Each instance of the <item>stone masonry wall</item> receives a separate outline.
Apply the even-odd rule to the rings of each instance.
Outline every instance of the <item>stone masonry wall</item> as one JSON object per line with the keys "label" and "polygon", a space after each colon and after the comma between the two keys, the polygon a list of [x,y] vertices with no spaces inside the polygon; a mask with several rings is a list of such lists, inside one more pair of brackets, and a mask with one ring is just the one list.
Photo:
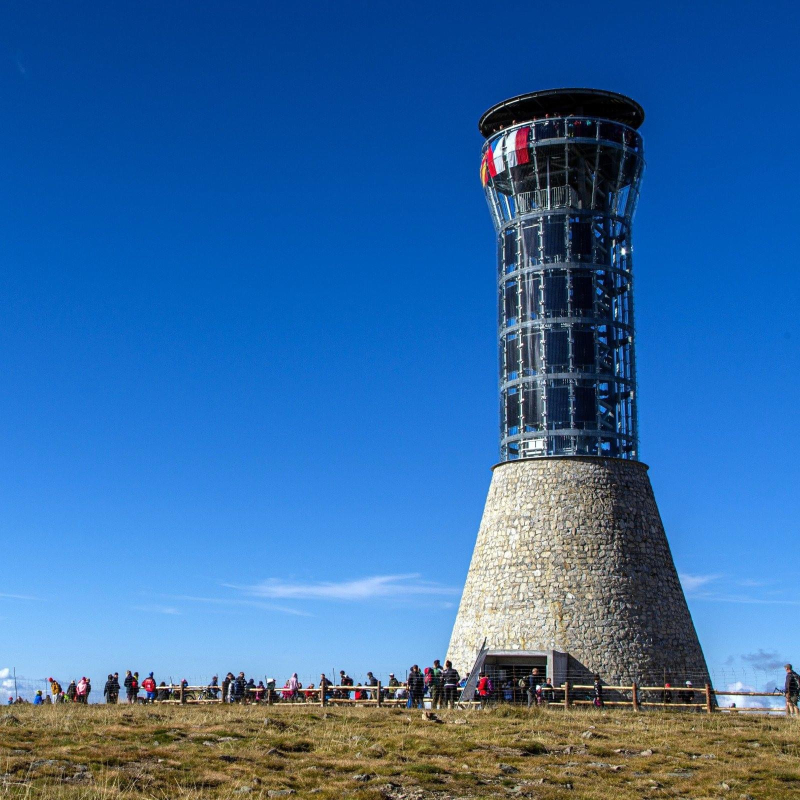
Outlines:
{"label": "stone masonry wall", "polygon": [[570,457],[507,462],[495,468],[472,560],[447,654],[462,675],[470,670],[485,636],[490,650],[558,650],[570,653],[570,672],[599,672],[606,683],[655,682],[691,679],[697,685],[708,679],[707,668],[678,577],[644,463],[612,459]]}

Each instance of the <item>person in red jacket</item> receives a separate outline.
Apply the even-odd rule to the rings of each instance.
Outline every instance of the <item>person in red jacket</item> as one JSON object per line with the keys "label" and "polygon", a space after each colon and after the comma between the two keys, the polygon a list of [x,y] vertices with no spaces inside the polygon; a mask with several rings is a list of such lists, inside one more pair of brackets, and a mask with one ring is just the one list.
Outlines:
{"label": "person in red jacket", "polygon": [[490,678],[483,672],[480,673],[477,689],[482,708],[484,708],[488,705],[492,692],[493,686]]}
{"label": "person in red jacket", "polygon": [[156,697],[156,682],[154,678],[153,671],[142,681],[142,688],[146,691],[145,702],[149,703],[153,703]]}

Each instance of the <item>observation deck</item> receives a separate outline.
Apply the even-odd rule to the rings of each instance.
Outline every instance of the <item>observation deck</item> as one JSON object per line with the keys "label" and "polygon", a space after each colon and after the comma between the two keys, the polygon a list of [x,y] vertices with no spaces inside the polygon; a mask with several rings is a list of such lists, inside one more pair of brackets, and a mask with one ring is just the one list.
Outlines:
{"label": "observation deck", "polygon": [[623,124],[635,130],[644,122],[644,110],[638,103],[622,94],[602,90],[575,88],[545,90],[516,96],[493,106],[482,115],[478,123],[481,134],[487,138],[519,122],[558,117],[578,116],[593,117]]}

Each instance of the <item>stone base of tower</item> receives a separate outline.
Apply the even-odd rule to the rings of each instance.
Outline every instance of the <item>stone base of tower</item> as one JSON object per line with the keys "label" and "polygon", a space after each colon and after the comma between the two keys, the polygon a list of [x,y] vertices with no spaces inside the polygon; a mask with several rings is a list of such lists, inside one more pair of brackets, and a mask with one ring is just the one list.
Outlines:
{"label": "stone base of tower", "polygon": [[644,463],[616,459],[565,457],[512,461],[496,466],[494,473],[447,656],[464,676],[471,669],[484,639],[489,651],[560,651],[568,654],[568,672],[571,679],[597,671],[606,683],[659,685],[691,679],[696,686],[708,680],[707,668],[672,557]]}

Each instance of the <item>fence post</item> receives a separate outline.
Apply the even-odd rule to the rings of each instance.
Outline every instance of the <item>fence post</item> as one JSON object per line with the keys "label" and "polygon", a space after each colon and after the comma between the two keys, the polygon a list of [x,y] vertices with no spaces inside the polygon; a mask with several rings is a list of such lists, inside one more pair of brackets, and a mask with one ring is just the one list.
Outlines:
{"label": "fence post", "polygon": [[181,704],[185,704],[186,701],[185,696],[185,690],[183,682],[181,682],[179,692],[179,700]]}
{"label": "fence post", "polygon": [[380,680],[378,680],[377,685],[377,706],[380,707],[382,706],[382,684]]}
{"label": "fence post", "polygon": [[571,703],[570,698],[570,682],[566,680],[565,684],[564,699],[565,706],[565,710],[569,708]]}
{"label": "fence post", "polygon": [[705,683],[705,690],[706,710],[709,714],[713,712],[712,692],[712,688],[710,683]]}
{"label": "fence post", "polygon": [[325,680],[320,683],[320,694],[321,704],[323,707],[327,705],[326,686]]}
{"label": "fence post", "polygon": [[638,687],[636,682],[633,682],[632,687],[632,698],[633,710],[637,713],[640,709],[638,695]]}

